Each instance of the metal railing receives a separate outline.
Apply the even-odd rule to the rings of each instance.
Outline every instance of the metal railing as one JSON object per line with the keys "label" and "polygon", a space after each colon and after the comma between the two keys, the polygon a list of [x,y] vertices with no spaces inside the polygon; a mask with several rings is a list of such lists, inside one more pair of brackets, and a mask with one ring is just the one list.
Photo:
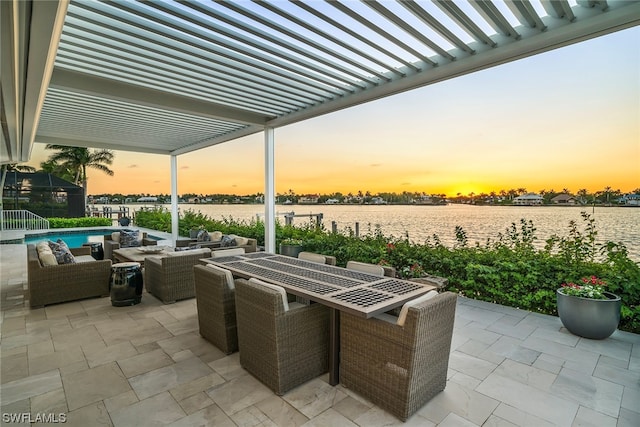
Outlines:
{"label": "metal railing", "polygon": [[0,230],[4,231],[7,230],[38,230],[49,229],[49,221],[45,218],[39,216],[27,210],[2,210],[0,220]]}

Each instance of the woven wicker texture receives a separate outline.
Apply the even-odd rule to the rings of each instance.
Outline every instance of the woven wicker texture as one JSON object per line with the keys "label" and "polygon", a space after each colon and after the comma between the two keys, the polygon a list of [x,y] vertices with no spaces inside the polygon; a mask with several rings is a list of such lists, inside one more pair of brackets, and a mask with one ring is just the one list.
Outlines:
{"label": "woven wicker texture", "polygon": [[210,256],[210,250],[205,248],[188,251],[183,255],[158,257],[150,256],[145,258],[144,284],[147,291],[166,304],[175,302],[178,300],[195,297],[195,287],[193,266],[198,264],[200,258],[206,258]]}
{"label": "woven wicker texture", "polygon": [[[31,307],[39,307],[50,304],[77,300],[92,297],[109,296],[109,281],[111,270],[111,260],[107,260],[43,267],[40,263],[35,245],[28,244],[27,249],[28,298]],[[90,255],[90,246],[80,248],[72,248],[71,251],[75,256]]]}
{"label": "woven wicker texture", "polygon": [[236,317],[235,290],[230,288],[225,274],[210,268],[197,264],[194,268],[195,289],[200,335],[212,343],[222,351],[229,354],[238,350],[238,343]]}
{"label": "woven wicker texture", "polygon": [[236,307],[238,326],[238,334],[241,364],[244,368],[279,395],[320,375],[328,370],[328,348],[329,312],[327,307],[319,304],[312,304],[308,306],[295,306],[285,313],[281,296],[275,291],[242,279],[236,279]]}
{"label": "woven wicker texture", "polygon": [[[113,257],[113,251],[121,248],[120,243],[113,240],[111,235],[105,235],[103,240],[104,258],[106,259],[110,259],[113,261],[115,261]],[[147,238],[147,233],[143,231],[142,236],[142,245],[145,246],[157,245],[157,240]]]}
{"label": "woven wicker texture", "polygon": [[456,306],[456,293],[446,292],[409,309],[404,328],[378,319],[364,319],[344,313],[341,317],[341,348],[340,383],[360,394],[404,421],[408,418],[445,387]]}

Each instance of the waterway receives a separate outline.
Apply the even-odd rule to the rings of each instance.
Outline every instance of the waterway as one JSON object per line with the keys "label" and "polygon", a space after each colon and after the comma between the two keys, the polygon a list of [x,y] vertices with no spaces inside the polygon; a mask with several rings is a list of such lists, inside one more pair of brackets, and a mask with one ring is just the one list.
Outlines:
{"label": "waterway", "polygon": [[[631,258],[640,261],[640,208],[606,207],[539,206],[531,207],[501,206],[480,206],[451,204],[444,206],[367,205],[276,205],[278,220],[284,224],[284,213],[291,212],[298,214],[323,214],[323,224],[329,231],[334,220],[339,230],[353,229],[358,222],[361,234],[379,226],[384,234],[399,237],[408,235],[411,240],[419,243],[436,234],[445,245],[452,245],[455,241],[455,226],[461,226],[466,233],[470,244],[477,242],[483,244],[489,239],[496,240],[499,233],[505,234],[506,229],[513,223],[519,226],[521,219],[533,221],[540,246],[551,235],[567,236],[570,221],[576,221],[580,230],[585,230],[581,212],[586,212],[594,219],[600,242],[610,241],[621,242],[628,248]],[[178,209],[199,211],[214,219],[229,218],[247,220],[264,217],[264,207],[260,205],[221,205],[180,204]],[[294,218],[294,226],[310,222],[310,217]],[[132,211],[140,208],[134,205],[129,205]]]}

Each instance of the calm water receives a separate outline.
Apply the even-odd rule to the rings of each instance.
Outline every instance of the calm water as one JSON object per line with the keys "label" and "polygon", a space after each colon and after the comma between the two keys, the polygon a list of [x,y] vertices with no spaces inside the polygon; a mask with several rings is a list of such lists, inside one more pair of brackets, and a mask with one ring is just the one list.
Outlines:
{"label": "calm water", "polygon": [[[452,204],[444,206],[367,205],[363,206],[337,205],[306,205],[276,206],[277,218],[284,224],[284,214],[292,211],[298,214],[323,214],[323,224],[330,231],[332,220],[336,222],[339,230],[355,227],[355,223],[359,221],[361,234],[379,224],[385,235],[404,236],[407,232],[410,239],[419,243],[436,233],[444,244],[451,245],[455,240],[455,226],[460,224],[466,232],[470,243],[479,242],[483,244],[488,237],[494,240],[514,222],[519,225],[521,219],[532,220],[537,230],[536,235],[541,243],[552,234],[567,236],[569,221],[573,220],[577,222],[580,230],[584,230],[581,212],[585,211],[595,218],[599,241],[612,241],[625,243],[633,259],[640,261],[640,208],[596,207],[524,207],[476,206]],[[209,205],[179,204],[181,211],[190,209],[201,212],[215,219],[226,217],[249,220],[264,215],[263,205]],[[304,224],[310,220],[307,218],[294,218],[294,224]]]}

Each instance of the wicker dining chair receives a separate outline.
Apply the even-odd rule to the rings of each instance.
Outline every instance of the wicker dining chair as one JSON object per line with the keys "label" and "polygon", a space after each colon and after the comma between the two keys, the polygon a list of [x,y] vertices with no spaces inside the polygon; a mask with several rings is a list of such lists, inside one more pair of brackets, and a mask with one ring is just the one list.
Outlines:
{"label": "wicker dining chair", "polygon": [[304,260],[321,264],[336,265],[336,257],[334,256],[319,254],[311,252],[303,251],[298,254],[298,258]]}
{"label": "wicker dining chair", "polygon": [[379,265],[371,264],[362,262],[354,261],[348,261],[346,265],[347,269],[376,275],[381,276],[385,276],[385,271],[383,267]]}
{"label": "wicker dining chair", "polygon": [[328,371],[328,353],[329,311],[327,307],[320,304],[303,305],[295,302],[288,302],[286,293],[283,288],[254,279],[236,279],[236,308],[240,357],[240,362],[243,367],[277,394],[280,395]]}
{"label": "wicker dining chair", "polygon": [[194,266],[195,292],[200,335],[213,344],[226,354],[230,354],[238,350],[238,344],[235,302],[235,286],[233,276],[230,271],[211,264]]}
{"label": "wicker dining chair", "polygon": [[407,303],[394,323],[377,318],[364,319],[345,313],[341,313],[341,349],[340,382],[346,387],[361,395],[404,421],[445,388],[455,314],[457,294],[445,292],[428,299],[417,299],[418,303]]}

